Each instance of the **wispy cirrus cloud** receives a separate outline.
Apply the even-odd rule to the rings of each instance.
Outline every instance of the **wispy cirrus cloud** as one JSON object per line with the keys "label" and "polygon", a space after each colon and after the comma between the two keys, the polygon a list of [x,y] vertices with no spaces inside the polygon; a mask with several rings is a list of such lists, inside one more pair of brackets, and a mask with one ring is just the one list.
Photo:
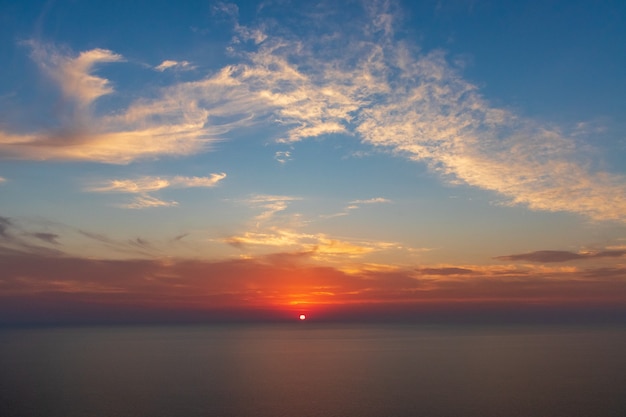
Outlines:
{"label": "wispy cirrus cloud", "polygon": [[168,177],[146,176],[134,179],[109,180],[103,183],[91,185],[85,189],[91,192],[123,193],[140,194],[136,197],[130,203],[119,205],[119,207],[131,209],[139,209],[161,207],[173,207],[178,206],[179,202],[163,200],[149,194],[153,192],[168,188],[215,187],[222,180],[227,177],[225,173],[215,173],[207,177],[196,177],[174,176]]}
{"label": "wispy cirrus cloud", "polygon": [[357,209],[364,205],[368,205],[386,203],[391,203],[391,200],[385,198],[379,197],[375,197],[377,198],[373,198],[364,200],[354,200],[348,203],[350,204],[346,207],[346,210],[352,210]]}
{"label": "wispy cirrus cloud", "polygon": [[[236,35],[229,47],[233,57],[241,60],[195,81],[183,82],[166,87],[150,98],[140,98],[111,115],[92,116],[88,124],[75,121],[55,132],[0,132],[0,153],[9,157],[39,159],[67,159],[122,163],[168,155],[188,155],[207,150],[213,141],[222,140],[239,127],[257,125],[278,129],[277,142],[295,143],[307,138],[339,134],[352,136],[377,149],[424,164],[447,181],[496,192],[502,205],[523,205],[532,210],[578,213],[592,219],[626,221],[626,178],[621,174],[602,171],[578,144],[582,133],[575,127],[562,127],[529,118],[506,108],[494,106],[481,94],[478,86],[464,79],[460,69],[451,64],[443,50],[420,52],[419,46],[397,38],[395,31],[402,13],[396,2],[369,2],[347,22],[312,14],[307,15],[308,29],[290,31],[288,25],[277,30],[262,20],[246,27],[237,22],[238,8],[228,3],[218,3],[213,10],[230,18]],[[94,49],[74,56],[35,44],[33,56],[67,96],[78,102],[81,108],[113,90],[108,81],[91,73],[95,65],[124,59],[110,50]]]}
{"label": "wispy cirrus cloud", "polygon": [[207,177],[196,177],[174,176],[168,177],[150,176],[146,176],[135,179],[119,179],[109,180],[101,184],[91,186],[87,188],[88,191],[97,192],[145,193],[160,190],[166,188],[214,187],[227,176],[225,173],[214,173]]}
{"label": "wispy cirrus cloud", "polygon": [[117,206],[121,208],[134,209],[158,208],[161,207],[175,207],[180,204],[176,201],[168,201],[160,199],[150,195],[144,194],[136,197],[129,203],[124,204],[120,204]]}
{"label": "wispy cirrus cloud", "polygon": [[268,221],[278,213],[286,210],[291,202],[301,200],[300,197],[289,196],[271,195],[255,194],[242,201],[245,204],[255,209],[264,210],[254,218],[258,222]]}
{"label": "wispy cirrus cloud", "polygon": [[[449,181],[498,192],[503,198],[503,204],[522,204],[534,210],[575,212],[598,220],[626,220],[626,177],[591,169],[592,164],[578,147],[574,133],[518,115],[509,110],[492,106],[480,93],[478,87],[462,78],[460,71],[451,65],[442,50],[418,55],[405,43],[395,41],[391,21],[397,18],[397,13],[388,1],[369,5],[371,21],[364,25],[365,38],[354,39],[341,57],[323,60],[320,51],[332,51],[335,44],[322,38],[318,41],[296,39],[266,40],[251,57],[253,64],[237,77],[261,93],[273,104],[282,123],[291,127],[285,139],[292,142],[329,133],[354,133],[364,142],[416,161],[424,162]],[[303,67],[317,68],[311,72],[300,71]]]}
{"label": "wispy cirrus cloud", "polygon": [[352,211],[359,209],[364,205],[369,205],[385,203],[392,203],[392,201],[388,199],[380,197],[370,198],[372,199],[358,200],[354,200],[349,202],[347,206],[344,207],[343,211],[337,213],[321,216],[324,218],[330,218],[343,216],[347,216]]}
{"label": "wispy cirrus cloud", "polygon": [[449,63],[443,50],[418,54],[416,46],[395,40],[394,23],[400,14],[394,2],[376,2],[366,5],[369,21],[364,19],[360,36],[341,32],[335,37],[302,38],[282,32],[282,36],[269,36],[256,50],[245,55],[251,62],[228,74],[259,99],[265,100],[286,130],[286,134],[278,140],[294,142],[310,137],[336,133],[357,135],[364,143],[425,164],[449,181],[497,192],[505,205],[524,205],[533,210],[574,212],[598,220],[626,220],[626,179],[621,175],[592,169],[593,164],[579,147],[576,128],[561,128],[521,116],[507,109],[493,106],[481,95],[477,86],[464,79],[459,70]]}

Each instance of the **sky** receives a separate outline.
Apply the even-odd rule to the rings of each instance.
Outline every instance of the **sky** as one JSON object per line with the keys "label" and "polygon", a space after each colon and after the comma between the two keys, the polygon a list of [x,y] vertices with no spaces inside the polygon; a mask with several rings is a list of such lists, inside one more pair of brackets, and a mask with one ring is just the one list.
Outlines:
{"label": "sky", "polygon": [[0,323],[128,321],[295,320],[303,312],[312,320],[407,320],[476,317],[493,320],[519,317],[626,318],[626,3],[619,1],[480,1],[464,0],[384,1],[168,1],[0,0]]}

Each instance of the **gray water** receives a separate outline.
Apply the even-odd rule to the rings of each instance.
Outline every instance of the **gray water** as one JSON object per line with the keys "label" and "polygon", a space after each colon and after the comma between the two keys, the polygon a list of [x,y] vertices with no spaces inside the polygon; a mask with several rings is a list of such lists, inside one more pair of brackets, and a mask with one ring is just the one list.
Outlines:
{"label": "gray water", "polygon": [[359,416],[471,416],[622,417],[626,415],[626,329],[622,327],[593,328],[544,326],[528,327],[436,327],[405,325],[328,325],[300,323],[290,325],[133,327],[88,327],[0,330],[0,417],[43,416],[50,417],[233,416]]}

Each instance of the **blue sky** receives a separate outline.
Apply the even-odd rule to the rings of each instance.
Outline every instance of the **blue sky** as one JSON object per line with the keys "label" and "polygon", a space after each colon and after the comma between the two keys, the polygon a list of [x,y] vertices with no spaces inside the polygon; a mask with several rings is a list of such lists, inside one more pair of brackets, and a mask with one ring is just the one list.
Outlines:
{"label": "blue sky", "polygon": [[[626,127],[623,116],[626,105],[626,7],[621,2],[559,1],[475,1],[223,2],[211,1],[175,2],[24,1],[0,3],[1,70],[0,85],[0,253],[5,261],[4,296],[11,300],[51,293],[60,301],[71,294],[77,302],[105,294],[112,310],[118,301],[111,293],[131,294],[139,299],[159,287],[107,284],[106,278],[85,284],[83,275],[66,272],[72,263],[117,262],[130,284],[172,275],[210,297],[238,294],[227,306],[365,303],[407,297],[407,302],[471,300],[507,300],[552,302],[558,286],[569,303],[621,303],[626,295]],[[254,283],[222,288],[208,276],[203,284],[185,276],[183,265],[193,261],[197,270],[212,271],[220,265],[247,265]],[[311,282],[296,288],[287,280],[262,279],[267,267],[339,274],[336,284]],[[26,272],[19,260],[25,258],[44,268]],[[136,262],[149,262],[154,268],[137,276]],[[598,291],[592,296],[578,290],[581,281]],[[467,288],[472,282],[485,291],[480,295]],[[519,281],[528,285],[516,292]]]}

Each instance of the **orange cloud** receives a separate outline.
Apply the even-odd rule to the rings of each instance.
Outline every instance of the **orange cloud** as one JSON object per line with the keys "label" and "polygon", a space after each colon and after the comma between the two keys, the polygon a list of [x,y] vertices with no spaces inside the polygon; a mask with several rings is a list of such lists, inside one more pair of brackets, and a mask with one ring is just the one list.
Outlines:
{"label": "orange cloud", "polygon": [[147,312],[158,312],[159,318],[169,311],[174,317],[181,312],[194,311],[197,317],[222,317],[230,311],[266,311],[269,317],[288,316],[299,308],[328,318],[341,319],[341,315],[333,317],[333,311],[351,311],[369,317],[378,314],[404,314],[404,319],[417,319],[415,311],[432,309],[453,312],[460,308],[506,305],[527,309],[572,307],[626,306],[626,269],[620,267],[568,272],[528,273],[523,270],[510,269],[506,275],[496,268],[492,271],[486,268],[469,273],[467,268],[448,268],[413,270],[372,269],[354,273],[347,273],[331,267],[316,266],[310,263],[308,254],[276,254],[265,258],[213,262],[196,260],[100,260],[52,256],[11,255],[3,254],[0,259],[3,276],[0,283],[0,316],[6,320],[33,317],[38,312],[42,318],[66,307],[88,312],[98,311],[104,315],[132,309]]}

